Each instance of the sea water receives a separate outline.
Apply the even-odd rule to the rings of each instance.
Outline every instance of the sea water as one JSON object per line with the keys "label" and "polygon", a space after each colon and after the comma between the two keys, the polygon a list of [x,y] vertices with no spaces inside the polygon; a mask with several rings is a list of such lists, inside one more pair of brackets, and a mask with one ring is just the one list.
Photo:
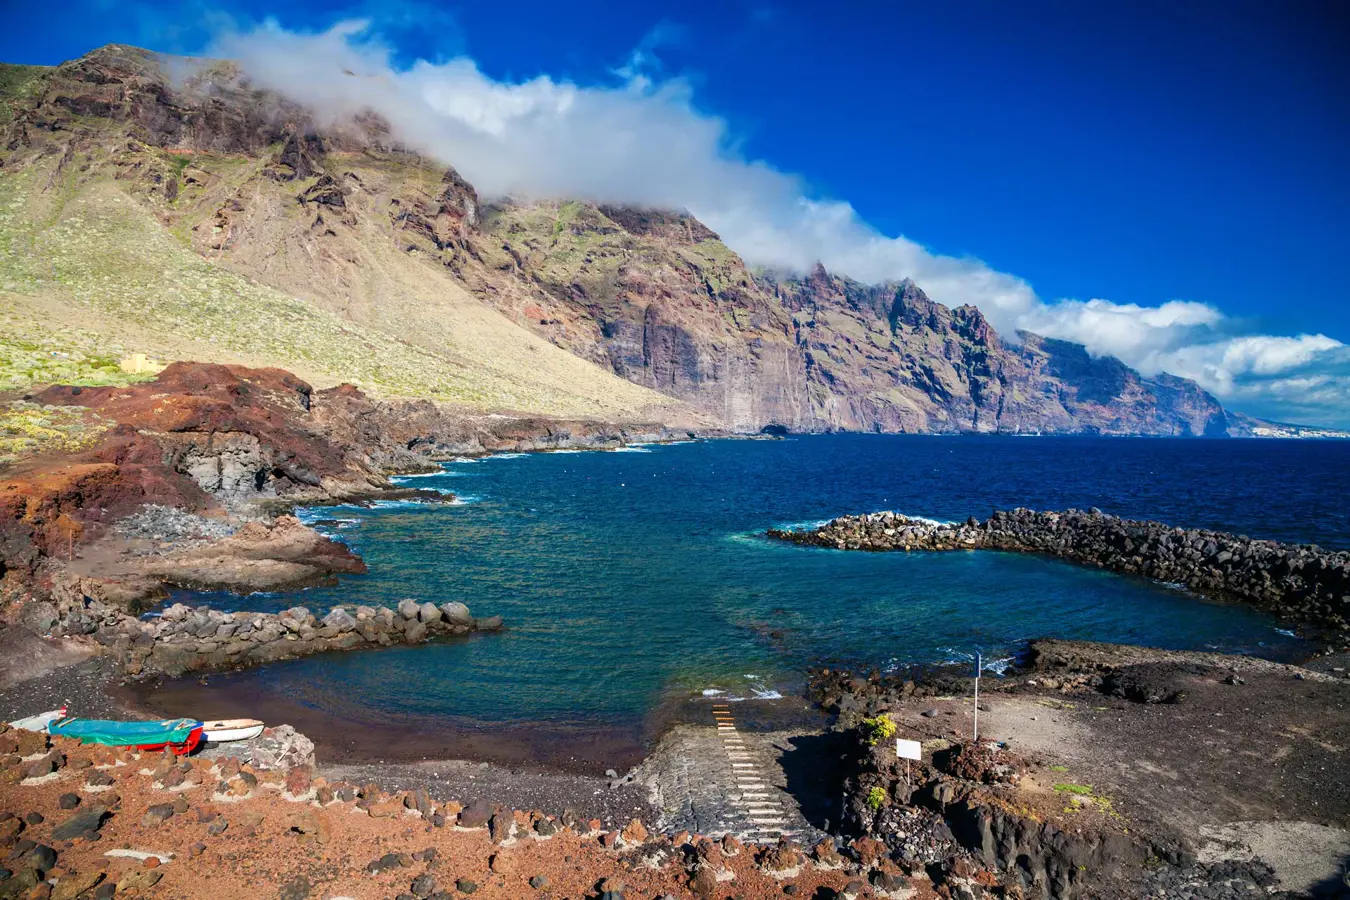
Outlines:
{"label": "sea water", "polygon": [[840,514],[890,509],[938,520],[958,520],[1020,505],[1045,509],[1097,506],[1110,513],[1334,547],[1350,547],[1350,443],[1324,442],[832,435],[769,440],[723,440],[637,447],[630,452],[512,454],[446,463],[442,472],[406,479],[408,485],[457,495],[457,503],[391,502],[304,510],[302,516],[364,557],[370,574],[342,578],[336,586],[251,597],[211,596],[217,609],[276,610],[303,603],[320,615],[335,604],[395,605],[402,599],[465,602],[477,616],[502,615],[508,630],[422,646],[312,657],[237,675],[231,688],[271,692],[330,719],[372,728],[388,716],[427,730],[514,728],[525,722],[583,734],[608,729],[637,735],[654,710],[673,698],[768,699],[799,690],[803,671],[816,664],[882,668],[968,660],[978,651],[997,669],[1030,638],[1046,636],[1278,656],[1297,647],[1287,625],[1243,607],[1206,602],[1182,589],[1042,558],[992,552],[860,553],[797,547],[765,539],[767,527],[816,523]]}

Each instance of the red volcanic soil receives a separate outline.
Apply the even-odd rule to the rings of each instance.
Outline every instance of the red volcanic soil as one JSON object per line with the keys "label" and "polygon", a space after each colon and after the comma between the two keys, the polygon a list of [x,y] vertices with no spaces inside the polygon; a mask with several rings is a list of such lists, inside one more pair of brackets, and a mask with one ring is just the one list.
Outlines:
{"label": "red volcanic soil", "polygon": [[[45,734],[0,734],[0,828],[0,848],[26,847],[11,871],[22,877],[30,857],[55,884],[51,897],[95,896],[98,884],[115,883],[117,896],[251,900],[262,897],[383,899],[400,895],[517,900],[534,897],[613,897],[644,898],[665,896],[768,900],[785,896],[785,886],[799,897],[837,897],[854,880],[853,897],[876,896],[855,871],[815,866],[799,849],[714,842],[686,834],[661,837],[635,821],[615,831],[602,831],[599,820],[566,822],[540,811],[463,807],[455,802],[433,804],[421,794],[387,794],[374,785],[359,788],[361,799],[352,798],[353,786],[327,783],[304,766],[285,772],[259,770],[227,759],[190,758],[182,762],[154,754],[86,747],[55,737],[49,753]],[[48,753],[41,776],[21,754]],[[916,882],[920,897],[930,897],[926,883]]]}
{"label": "red volcanic soil", "polygon": [[69,561],[85,546],[108,533],[105,526],[149,503],[222,516],[225,504],[265,497],[326,499],[374,492],[388,484],[362,453],[329,438],[310,416],[312,387],[285,371],[210,364],[174,363],[154,381],[125,387],[50,386],[28,398],[43,405],[81,407],[110,426],[86,449],[21,460],[0,479],[0,572],[11,596],[26,596],[34,584],[50,579],[42,560]]}

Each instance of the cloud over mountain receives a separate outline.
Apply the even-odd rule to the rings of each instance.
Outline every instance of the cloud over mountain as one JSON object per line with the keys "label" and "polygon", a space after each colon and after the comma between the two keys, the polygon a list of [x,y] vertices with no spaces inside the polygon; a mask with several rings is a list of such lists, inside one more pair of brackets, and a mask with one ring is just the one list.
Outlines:
{"label": "cloud over mountain", "polygon": [[1322,334],[1258,335],[1210,305],[1174,300],[1147,307],[1100,299],[1043,301],[1025,280],[993,269],[976,259],[942,255],[905,236],[886,236],[863,221],[849,203],[813,196],[802,179],[740,154],[725,121],[696,107],[690,82],[653,71],[653,47],[641,47],[608,84],[582,85],[541,76],[522,82],[494,81],[467,58],[399,66],[364,21],[345,21],[317,34],[289,31],[274,23],[219,35],[214,53],[238,60],[253,79],[336,121],[371,108],[387,119],[402,143],[453,165],[486,196],[579,197],[605,202],[687,209],[717,232],[752,265],[801,271],[820,260],[828,269],[868,282],[911,277],[934,299],[949,305],[974,304],[1008,337],[1023,329],[1084,344],[1095,354],[1112,354],[1147,374],[1165,371],[1191,378],[1242,410],[1276,418],[1350,425],[1350,347]]}

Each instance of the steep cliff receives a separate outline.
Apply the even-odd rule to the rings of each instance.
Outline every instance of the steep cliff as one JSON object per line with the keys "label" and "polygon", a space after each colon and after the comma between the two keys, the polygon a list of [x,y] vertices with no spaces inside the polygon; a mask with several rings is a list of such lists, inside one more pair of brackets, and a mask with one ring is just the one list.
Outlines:
{"label": "steep cliff", "polygon": [[[528,412],[725,425],[736,430],[832,430],[1203,435],[1250,433],[1250,421],[1230,416],[1195,384],[1172,376],[1143,377],[1115,359],[1092,357],[1080,346],[1029,335],[1000,338],[975,308],[936,305],[913,283],[862,285],[819,268],[801,278],[751,271],[714,233],[689,215],[583,202],[485,202],[454,169],[405,151],[374,114],[320,127],[304,109],[251,86],[230,63],[172,59],[113,45],[51,70],[10,67],[1,74],[0,235],[13,261],[0,289],[7,330],[47,347],[55,325],[68,355],[80,348],[151,350],[167,356],[285,366],[321,385],[354,380],[376,394],[430,397]],[[48,324],[38,336],[23,330],[39,314]]]}

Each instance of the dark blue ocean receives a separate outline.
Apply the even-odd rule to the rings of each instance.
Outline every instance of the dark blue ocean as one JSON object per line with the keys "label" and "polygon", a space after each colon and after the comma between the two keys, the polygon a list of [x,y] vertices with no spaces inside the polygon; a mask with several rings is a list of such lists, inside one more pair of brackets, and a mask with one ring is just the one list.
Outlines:
{"label": "dark blue ocean", "polygon": [[515,454],[447,463],[442,474],[405,480],[406,484],[458,494],[457,504],[388,503],[307,510],[302,515],[364,556],[371,572],[336,585],[286,594],[211,598],[219,608],[273,610],[303,603],[321,614],[336,603],[395,605],[401,598],[465,602],[476,615],[504,615],[508,631],[412,648],[328,655],[225,678],[232,691],[281,697],[327,720],[369,730],[393,719],[428,734],[530,725],[557,733],[606,731],[636,735],[661,705],[718,690],[730,698],[770,697],[799,689],[804,668],[821,663],[882,667],[964,660],[977,651],[994,662],[1011,656],[1027,638],[1049,636],[1279,656],[1297,652],[1300,644],[1274,619],[1234,606],[1210,603],[1173,587],[1042,559],[997,553],[865,554],[793,547],[762,538],[764,529],[883,508],[948,521],[1019,505],[1047,509],[1097,506],[1110,513],[1334,547],[1350,547],[1350,443],[1323,442],[831,435],[757,441],[729,440],[630,448],[626,451]]}

